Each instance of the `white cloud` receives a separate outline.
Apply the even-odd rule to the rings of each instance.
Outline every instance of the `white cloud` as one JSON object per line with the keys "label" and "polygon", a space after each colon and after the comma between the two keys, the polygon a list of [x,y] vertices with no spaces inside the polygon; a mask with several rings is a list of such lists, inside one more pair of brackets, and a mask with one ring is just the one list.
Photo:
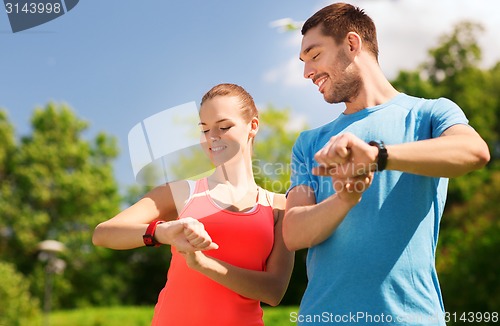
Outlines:
{"label": "white cloud", "polygon": [[297,55],[289,59],[285,62],[275,68],[270,70],[264,74],[263,79],[265,82],[272,83],[279,83],[289,87],[302,87],[311,83],[303,77],[303,66],[302,62],[298,58],[298,53]]}
{"label": "white cloud", "polygon": [[297,59],[298,59],[300,47],[301,46],[302,38],[301,32],[298,29],[297,31],[289,32],[289,38],[285,41],[286,46],[293,50],[296,54]]}
{"label": "white cloud", "polygon": [[300,131],[304,130],[304,126],[306,126],[308,122],[309,118],[308,116],[304,114],[299,114],[297,113],[292,115],[289,122],[286,126],[287,131]]}
{"label": "white cloud", "polygon": [[373,1],[353,0],[353,4],[360,6],[371,16],[377,27],[380,50],[380,61],[382,68],[388,77],[393,78],[400,69],[414,69],[426,58],[429,49],[438,45],[440,36],[450,33],[458,22],[466,20],[477,22],[483,24],[486,30],[478,39],[484,54],[484,63],[488,66],[500,59],[500,42],[494,34],[500,29],[500,21],[496,18],[500,12],[500,3],[496,0],[389,0]]}
{"label": "white cloud", "polygon": [[283,18],[271,22],[270,25],[271,27],[276,28],[281,32],[288,32],[292,31],[301,30],[300,29],[304,22],[300,21],[294,21],[293,19],[289,18]]}

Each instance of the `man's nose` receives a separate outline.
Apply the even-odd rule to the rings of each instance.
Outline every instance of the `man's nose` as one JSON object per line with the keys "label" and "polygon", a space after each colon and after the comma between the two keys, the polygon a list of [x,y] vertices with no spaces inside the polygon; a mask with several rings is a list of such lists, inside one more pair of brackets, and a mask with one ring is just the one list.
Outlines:
{"label": "man's nose", "polygon": [[304,78],[308,79],[312,79],[313,78],[315,73],[315,68],[311,65],[313,64],[305,63],[304,66]]}

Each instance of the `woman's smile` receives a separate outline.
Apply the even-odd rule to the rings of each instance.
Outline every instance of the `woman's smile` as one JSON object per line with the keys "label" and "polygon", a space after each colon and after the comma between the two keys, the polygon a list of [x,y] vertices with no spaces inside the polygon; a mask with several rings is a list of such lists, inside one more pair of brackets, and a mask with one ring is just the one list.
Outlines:
{"label": "woman's smile", "polygon": [[228,147],[224,145],[220,145],[215,147],[210,147],[210,151],[213,153],[217,153],[222,151]]}

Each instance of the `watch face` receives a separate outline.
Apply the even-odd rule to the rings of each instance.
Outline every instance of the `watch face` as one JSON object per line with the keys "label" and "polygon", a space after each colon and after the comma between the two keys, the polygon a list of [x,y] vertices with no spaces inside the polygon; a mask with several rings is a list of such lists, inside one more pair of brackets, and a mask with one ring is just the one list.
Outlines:
{"label": "watch face", "polygon": [[153,240],[153,239],[152,235],[148,234],[144,234],[146,235],[143,235],[143,240],[146,246],[152,246],[154,245]]}
{"label": "watch face", "polygon": [[378,151],[377,160],[377,164],[376,171],[380,171],[379,172],[384,170],[387,164],[388,154],[384,142],[379,140],[380,141],[371,141],[367,144],[377,147]]}
{"label": "watch face", "polygon": [[154,239],[154,236],[157,225],[162,223],[165,221],[152,221],[148,226],[144,235],[143,236],[143,240],[146,246],[160,246],[161,244]]}

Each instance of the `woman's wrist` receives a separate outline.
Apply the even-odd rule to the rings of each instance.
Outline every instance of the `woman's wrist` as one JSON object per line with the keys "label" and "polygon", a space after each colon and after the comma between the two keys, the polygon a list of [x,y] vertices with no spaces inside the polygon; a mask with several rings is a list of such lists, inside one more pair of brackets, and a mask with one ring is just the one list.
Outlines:
{"label": "woman's wrist", "polygon": [[173,244],[173,240],[174,228],[183,228],[182,225],[177,225],[176,221],[167,221],[169,222],[162,223],[157,226],[155,233],[155,237],[156,241],[162,244],[168,245],[172,245]]}

